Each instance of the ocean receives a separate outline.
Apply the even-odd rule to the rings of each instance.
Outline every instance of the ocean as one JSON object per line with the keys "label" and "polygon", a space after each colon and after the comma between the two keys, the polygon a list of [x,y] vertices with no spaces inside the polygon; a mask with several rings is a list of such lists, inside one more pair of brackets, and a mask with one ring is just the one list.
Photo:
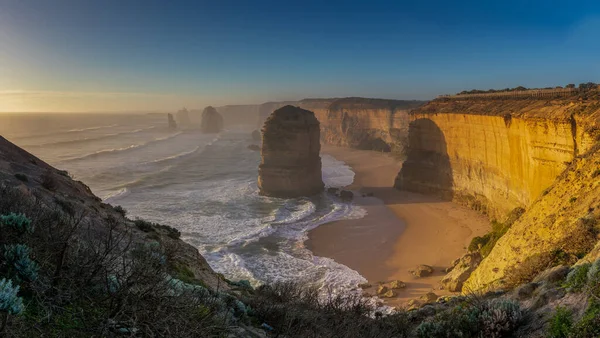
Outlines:
{"label": "ocean", "polygon": [[[181,231],[183,240],[195,246],[215,270],[231,280],[248,280],[255,285],[277,281],[294,281],[314,284],[329,292],[346,292],[367,281],[355,271],[328,258],[314,256],[304,245],[309,230],[327,222],[342,219],[364,217],[364,209],[323,193],[309,198],[282,199],[259,196],[256,182],[261,153],[247,149],[249,144],[257,144],[251,137],[252,128],[238,127],[227,129],[218,134],[205,134],[191,130],[168,130],[166,114],[0,114],[0,135],[56,167],[68,171],[74,178],[88,184],[93,192],[108,203],[123,206],[131,219],[140,218],[172,226]],[[323,178],[327,187],[342,187],[352,183],[354,174],[348,166],[328,155],[322,155]]]}

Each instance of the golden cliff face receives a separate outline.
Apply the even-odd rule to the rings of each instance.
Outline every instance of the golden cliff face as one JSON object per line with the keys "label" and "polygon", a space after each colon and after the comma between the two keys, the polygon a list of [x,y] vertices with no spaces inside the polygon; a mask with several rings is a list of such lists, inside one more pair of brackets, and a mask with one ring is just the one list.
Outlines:
{"label": "golden cliff face", "polygon": [[[491,218],[501,218],[516,207],[527,207],[550,185],[576,155],[586,151],[591,143],[588,135],[571,114],[572,106],[563,103],[548,107],[545,102],[509,101],[496,101],[476,102],[465,110],[465,104],[445,101],[433,102],[411,114],[408,157],[396,181],[396,188],[428,193],[437,192],[445,196],[465,201],[488,213]],[[437,176],[445,177],[441,183],[436,181]]]}
{"label": "golden cliff face", "polygon": [[345,98],[341,99],[308,99],[300,101],[298,105],[303,108],[314,112],[321,125],[321,139],[323,143],[360,149],[382,151],[386,152],[393,151],[402,152],[404,148],[408,134],[409,111],[422,105],[423,101],[409,101],[374,99],[355,98]]}
{"label": "golden cliff face", "polygon": [[600,218],[600,178],[599,171],[600,155],[597,144],[599,132],[600,101],[573,101],[566,99],[553,101],[539,100],[435,100],[410,115],[408,157],[396,180],[396,188],[428,193],[437,193],[466,202],[501,221],[514,207],[524,207],[526,211],[500,240],[466,282],[464,290],[473,291],[484,288],[502,286],[502,280],[529,259],[561,250],[573,256],[581,256],[597,239],[589,232],[590,220]]}

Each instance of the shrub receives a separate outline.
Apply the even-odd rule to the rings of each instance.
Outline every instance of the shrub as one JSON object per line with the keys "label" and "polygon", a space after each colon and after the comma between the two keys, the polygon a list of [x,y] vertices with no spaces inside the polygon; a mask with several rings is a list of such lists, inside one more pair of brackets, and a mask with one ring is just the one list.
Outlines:
{"label": "shrub", "polygon": [[127,212],[122,206],[118,205],[116,206],[114,206],[113,209],[122,216],[125,217],[127,213]]}
{"label": "shrub", "polygon": [[4,312],[13,315],[18,315],[22,313],[24,309],[23,302],[22,298],[17,295],[19,291],[19,286],[13,286],[12,280],[3,278],[0,282],[0,312]]}
{"label": "shrub", "polygon": [[550,338],[565,338],[569,337],[569,333],[573,325],[573,313],[568,309],[562,306],[558,306],[555,311],[553,315],[550,319],[548,334]]}
{"label": "shrub", "polygon": [[587,280],[587,275],[591,265],[592,264],[586,263],[579,265],[575,266],[568,274],[565,282],[563,286],[570,292],[577,292],[581,291],[586,284]]}
{"label": "shrub", "polygon": [[0,223],[3,225],[9,226],[19,233],[22,234],[26,232],[33,233],[34,229],[31,223],[31,220],[24,215],[20,214],[11,213],[7,215],[0,215]]}
{"label": "shrub", "polygon": [[571,197],[569,200],[570,203],[573,203],[577,201],[577,197]]}
{"label": "shrub", "polygon": [[508,336],[517,329],[523,318],[523,313],[517,302],[511,300],[499,299],[486,300],[472,299],[469,303],[455,307],[438,314],[431,318],[421,323],[417,328],[415,332],[418,337],[478,337],[482,336],[489,337],[501,337]]}
{"label": "shrub", "polygon": [[20,244],[14,245],[5,245],[3,248],[3,256],[5,263],[4,272],[16,278],[17,281],[33,281],[37,279],[39,267],[35,262],[30,259],[30,254],[31,250],[28,246]]}
{"label": "shrub", "polygon": [[23,182],[27,182],[29,181],[27,176],[24,174],[20,173],[16,173],[14,176],[18,179]]}
{"label": "shrub", "polygon": [[137,228],[144,232],[150,232],[154,230],[153,225],[152,223],[141,219],[136,219],[134,222]]}
{"label": "shrub", "polygon": [[41,177],[41,183],[42,187],[46,188],[47,190],[54,191],[57,189],[58,185],[56,179],[50,170],[47,170]]}
{"label": "shrub", "polygon": [[474,252],[479,250],[489,242],[493,234],[489,233],[483,236],[477,236],[472,239],[468,247],[469,252]]}
{"label": "shrub", "polygon": [[484,308],[480,315],[480,318],[482,329],[484,336],[491,337],[503,337],[507,336],[517,328],[523,318],[523,314],[518,303],[512,300],[500,299],[492,299]]}
{"label": "shrub", "polygon": [[600,337],[600,306],[597,301],[591,301],[582,318],[576,323],[573,326],[569,337],[580,338],[593,338]]}
{"label": "shrub", "polygon": [[600,258],[593,263],[591,265],[588,271],[587,276],[587,284],[588,292],[592,295],[596,297],[600,297]]}
{"label": "shrub", "polygon": [[507,271],[504,284],[507,288],[513,288],[531,281],[536,275],[550,267],[551,267],[553,259],[552,253],[540,253],[526,258],[522,263],[511,268]]}

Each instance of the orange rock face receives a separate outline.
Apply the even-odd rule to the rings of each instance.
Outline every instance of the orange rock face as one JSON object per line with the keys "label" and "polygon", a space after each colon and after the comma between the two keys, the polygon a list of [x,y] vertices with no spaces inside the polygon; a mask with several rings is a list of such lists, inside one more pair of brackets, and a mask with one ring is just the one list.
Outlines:
{"label": "orange rock face", "polygon": [[289,198],[314,195],[324,190],[321,171],[320,144],[320,125],[313,112],[289,105],[274,111],[264,124],[262,131],[261,163],[259,166],[258,185],[261,195],[276,197]]}

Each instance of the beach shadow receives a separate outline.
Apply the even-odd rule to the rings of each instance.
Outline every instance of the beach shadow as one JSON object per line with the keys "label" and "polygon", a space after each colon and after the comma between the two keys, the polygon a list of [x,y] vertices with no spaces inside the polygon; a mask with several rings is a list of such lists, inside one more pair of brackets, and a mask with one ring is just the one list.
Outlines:
{"label": "beach shadow", "polygon": [[408,145],[407,158],[403,164],[394,185],[397,189],[437,196],[445,200],[451,200],[453,196],[453,185],[454,185],[450,160],[447,150],[447,144],[443,133],[436,123],[426,117],[412,121],[409,126]]}
{"label": "beach shadow", "polygon": [[377,199],[387,205],[407,204],[428,203],[438,203],[445,202],[445,200],[435,195],[429,195],[407,191],[399,190],[392,187],[361,187],[357,197],[353,200],[353,204],[362,206],[369,205],[375,205],[379,203],[372,201],[373,198]]}

